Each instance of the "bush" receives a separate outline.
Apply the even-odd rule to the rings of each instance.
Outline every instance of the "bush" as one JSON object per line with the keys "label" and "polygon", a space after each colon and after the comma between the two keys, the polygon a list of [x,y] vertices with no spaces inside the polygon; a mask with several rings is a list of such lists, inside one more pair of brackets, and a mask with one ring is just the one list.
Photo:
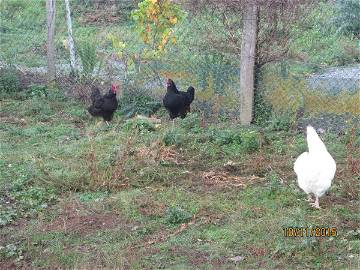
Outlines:
{"label": "bush", "polygon": [[248,153],[257,151],[259,148],[259,136],[258,132],[251,130],[246,130],[241,133],[242,145],[242,150],[243,150]]}
{"label": "bush", "polygon": [[9,68],[2,69],[0,72],[0,94],[12,95],[20,91],[21,90],[20,83],[20,79],[15,68],[13,67],[7,67]]}
{"label": "bush", "polygon": [[158,111],[161,106],[161,103],[153,98],[149,96],[144,95],[140,93],[134,93],[133,91],[129,91],[125,93],[121,99],[119,105],[120,109],[120,113],[126,117],[126,118],[130,118],[136,115],[137,114],[148,116],[150,116]]}

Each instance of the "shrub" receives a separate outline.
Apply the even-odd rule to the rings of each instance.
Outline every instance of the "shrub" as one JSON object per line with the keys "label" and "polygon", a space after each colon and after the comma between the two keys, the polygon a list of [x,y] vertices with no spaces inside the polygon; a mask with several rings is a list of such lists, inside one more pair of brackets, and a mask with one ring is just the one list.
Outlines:
{"label": "shrub", "polygon": [[252,152],[257,151],[259,148],[259,136],[258,132],[251,130],[246,130],[241,133],[242,150],[249,153]]}
{"label": "shrub", "polygon": [[147,96],[139,93],[129,92],[131,91],[124,93],[123,97],[121,98],[119,106],[120,108],[120,113],[126,117],[126,118],[130,118],[136,115],[137,114],[148,116],[150,116],[158,111],[161,106],[161,103],[153,98],[149,96]]}
{"label": "shrub", "polygon": [[20,91],[21,90],[20,85],[20,79],[15,68],[13,67],[10,67],[0,70],[0,94],[4,94],[11,95],[16,93]]}

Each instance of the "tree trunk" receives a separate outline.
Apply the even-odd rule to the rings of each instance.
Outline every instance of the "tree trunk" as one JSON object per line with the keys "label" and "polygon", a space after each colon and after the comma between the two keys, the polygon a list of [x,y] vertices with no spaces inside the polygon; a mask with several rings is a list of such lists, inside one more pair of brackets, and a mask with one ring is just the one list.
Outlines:
{"label": "tree trunk", "polygon": [[55,4],[56,0],[48,0],[46,1],[47,23],[47,56],[48,78],[48,82],[49,84],[53,84],[55,80],[56,71],[55,68],[55,47],[54,43],[55,25]]}
{"label": "tree trunk", "polygon": [[243,18],[243,28],[241,49],[240,64],[240,120],[242,125],[249,125],[253,119],[254,93],[254,76],[256,47],[258,16],[258,7],[255,1],[247,1],[245,5],[244,13]]}
{"label": "tree trunk", "polygon": [[66,15],[68,34],[68,44],[70,56],[70,61],[72,73],[75,74],[73,75],[77,74],[76,60],[75,52],[75,49],[73,37],[72,32],[72,27],[71,12],[70,7],[69,0],[65,0],[66,11]]}

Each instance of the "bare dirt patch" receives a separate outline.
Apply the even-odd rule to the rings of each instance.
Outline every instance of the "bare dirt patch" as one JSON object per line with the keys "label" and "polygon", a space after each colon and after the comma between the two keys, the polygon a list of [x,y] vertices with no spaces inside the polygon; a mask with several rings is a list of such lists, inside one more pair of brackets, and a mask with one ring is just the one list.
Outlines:
{"label": "bare dirt patch", "polygon": [[126,227],[130,224],[126,220],[115,213],[102,213],[86,208],[83,204],[73,202],[67,205],[66,204],[64,211],[50,223],[43,226],[43,231],[54,231],[68,233],[75,233],[83,235],[91,234],[93,232],[98,230],[102,230],[113,229],[125,223]]}
{"label": "bare dirt patch", "polygon": [[146,164],[170,163],[171,164],[180,165],[184,164],[184,157],[176,150],[174,146],[166,146],[159,140],[154,142],[149,146],[142,146],[136,149],[135,154],[136,158]]}
{"label": "bare dirt patch", "polygon": [[26,126],[27,124],[26,120],[23,118],[18,118],[13,116],[9,116],[1,115],[0,113],[0,122],[11,124],[22,126]]}
{"label": "bare dirt patch", "polygon": [[142,215],[147,216],[153,217],[156,216],[163,216],[165,213],[166,208],[165,204],[156,202],[150,198],[146,197],[141,197],[143,198],[138,199],[136,203],[139,205],[139,211]]}
{"label": "bare dirt patch", "polygon": [[0,269],[5,269],[10,270],[17,269],[17,267],[15,263],[11,260],[7,260],[5,261],[1,261],[0,264]]}
{"label": "bare dirt patch", "polygon": [[189,263],[194,266],[197,266],[209,263],[210,264],[217,269],[219,267],[223,267],[226,263],[226,258],[211,258],[211,254],[207,252],[189,248],[178,246],[174,246],[168,249],[168,251],[172,256],[177,257],[181,256],[186,257]]}

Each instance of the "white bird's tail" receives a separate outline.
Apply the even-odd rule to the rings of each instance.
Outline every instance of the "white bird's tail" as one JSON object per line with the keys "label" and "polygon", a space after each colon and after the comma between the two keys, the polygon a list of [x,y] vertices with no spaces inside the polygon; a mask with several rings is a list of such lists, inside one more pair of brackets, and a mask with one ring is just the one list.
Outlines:
{"label": "white bird's tail", "polygon": [[307,126],[307,142],[310,155],[311,153],[315,153],[321,151],[327,151],[325,144],[322,141],[318,135],[315,129],[311,126]]}

